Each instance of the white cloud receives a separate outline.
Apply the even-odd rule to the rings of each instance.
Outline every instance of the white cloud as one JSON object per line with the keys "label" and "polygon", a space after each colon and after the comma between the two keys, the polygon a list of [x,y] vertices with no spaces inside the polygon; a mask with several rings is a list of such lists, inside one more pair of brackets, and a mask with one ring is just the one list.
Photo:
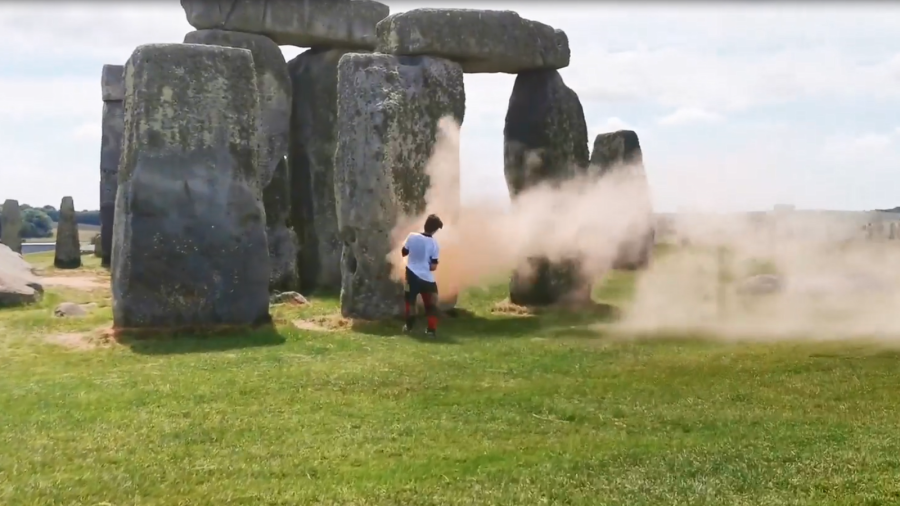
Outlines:
{"label": "white cloud", "polygon": [[713,123],[721,121],[724,119],[721,115],[696,108],[680,108],[668,115],[662,117],[657,120],[658,124],[664,126],[680,126],[698,123]]}

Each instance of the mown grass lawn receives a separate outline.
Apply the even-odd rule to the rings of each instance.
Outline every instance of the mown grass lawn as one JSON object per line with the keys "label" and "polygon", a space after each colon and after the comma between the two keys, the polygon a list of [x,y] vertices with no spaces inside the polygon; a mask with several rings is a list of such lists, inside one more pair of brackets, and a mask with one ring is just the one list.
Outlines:
{"label": "mown grass lawn", "polygon": [[[181,339],[77,351],[46,342],[49,335],[89,331],[109,321],[108,293],[52,290],[40,306],[0,312],[0,505],[226,505],[230,504],[527,505],[550,504],[587,505],[881,505],[900,504],[900,355],[862,344],[725,344],[682,339],[627,341],[613,339],[592,327],[603,315],[548,314],[526,317],[492,315],[491,307],[506,296],[504,287],[465,294],[460,305],[472,313],[443,321],[438,343],[400,334],[395,323],[328,332],[298,329],[290,322],[335,314],[336,299],[313,297],[308,309],[277,308],[278,330],[235,338]],[[53,305],[62,300],[99,302],[102,308],[84,320],[53,319]],[[598,299],[626,305],[632,283],[628,275],[617,275],[597,292]]]}

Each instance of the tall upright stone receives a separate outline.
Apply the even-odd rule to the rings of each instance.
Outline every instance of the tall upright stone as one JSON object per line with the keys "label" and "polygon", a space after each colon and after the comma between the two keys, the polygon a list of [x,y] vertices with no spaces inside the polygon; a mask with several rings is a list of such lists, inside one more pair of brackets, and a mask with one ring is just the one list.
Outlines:
{"label": "tall upright stone", "polygon": [[297,262],[301,283],[301,290],[306,293],[320,289],[338,292],[341,286],[341,260],[342,242],[340,238],[335,199],[334,168],[337,137],[337,68],[339,60],[349,50],[313,48],[302,53],[290,61],[288,65],[293,87],[293,110],[291,118],[291,135],[288,159],[291,175],[292,222],[300,243]]}
{"label": "tall upright stone", "polygon": [[3,203],[2,210],[0,210],[0,237],[0,243],[8,247],[14,252],[22,254],[22,240],[20,235],[22,224],[22,218],[19,204],[17,200],[8,199]]}
{"label": "tall upright stone", "polygon": [[633,270],[645,268],[649,263],[655,241],[655,231],[649,185],[643,163],[641,146],[637,134],[629,129],[600,134],[595,139],[590,161],[590,172],[598,177],[615,178],[615,184],[620,186],[620,193],[627,196],[631,201],[623,203],[622,218],[629,221],[629,230],[614,262],[613,267],[618,269]]}
{"label": "tall upright stone", "polygon": [[[276,197],[285,192],[289,192],[289,176],[284,160],[288,153],[288,147],[291,118],[292,86],[287,64],[278,45],[266,36],[225,30],[208,29],[189,32],[184,39],[184,43],[211,45],[246,49],[252,52],[260,98],[260,111],[258,133],[261,145],[260,154],[260,176],[264,194],[270,197],[264,199],[268,236],[272,238],[269,245],[272,269],[272,289],[282,291],[298,289],[297,256],[297,240],[293,230],[288,225],[290,218],[290,199]],[[279,167],[283,169],[282,173],[274,177]],[[268,188],[270,184],[277,187]]]}
{"label": "tall upright stone", "polygon": [[125,65],[126,101],[125,133],[117,199],[112,261],[113,318],[117,328],[152,328],[258,324],[270,322],[268,291],[270,270],[260,176],[258,131],[259,97],[252,53],[246,49],[190,44],[150,44],[137,47]]}
{"label": "tall upright stone", "polygon": [[116,195],[118,184],[118,170],[122,147],[124,126],[124,98],[125,92],[124,75],[124,65],[107,65],[102,66],[101,81],[101,92],[103,103],[101,126],[102,134],[100,160],[100,203],[102,264],[105,268],[110,266],[112,236]]}
{"label": "tall upright stone", "polygon": [[283,159],[276,167],[269,184],[263,189],[263,201],[266,211],[267,241],[271,265],[270,282],[270,291],[295,291],[300,285],[297,266],[298,248],[297,236],[290,221],[291,197],[291,181],[287,159]]}
{"label": "tall upright stone", "polygon": [[57,227],[57,233],[54,260],[54,267],[61,269],[75,269],[82,266],[81,255],[81,249],[78,230],[76,211],[72,197],[66,196],[62,200],[59,210],[59,217]]}
{"label": "tall upright stone", "polygon": [[[557,70],[539,70],[520,73],[516,79],[505,120],[504,137],[504,171],[511,199],[535,185],[560,183],[587,171],[589,158],[588,151],[587,129],[582,106],[576,93],[567,87]],[[510,283],[510,301],[520,305],[547,305],[559,302],[580,302],[590,297],[589,286],[583,276],[577,258],[552,264],[545,258],[533,258],[528,260],[529,268],[515,272]]]}
{"label": "tall upright stone", "polygon": [[391,233],[400,216],[417,216],[425,210],[425,195],[430,182],[424,169],[432,153],[439,119],[451,114],[461,125],[465,110],[465,93],[462,68],[459,64],[439,58],[350,53],[343,55],[338,64],[337,138],[334,173],[337,214],[343,246],[342,265],[341,313],[347,318],[380,319],[400,314],[403,286],[391,277],[392,267],[387,257],[392,251]]}

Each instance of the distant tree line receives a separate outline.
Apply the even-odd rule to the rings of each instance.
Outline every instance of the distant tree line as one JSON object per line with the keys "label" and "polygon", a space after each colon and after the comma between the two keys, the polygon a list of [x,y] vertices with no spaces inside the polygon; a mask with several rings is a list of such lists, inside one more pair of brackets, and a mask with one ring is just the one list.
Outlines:
{"label": "distant tree line", "polygon": [[[27,204],[20,204],[20,210],[22,218],[22,227],[20,230],[20,235],[23,239],[36,238],[47,238],[53,236],[54,223],[59,221],[59,212],[55,207],[47,205],[39,208],[33,207]],[[85,210],[76,212],[76,220],[78,224],[100,226],[100,214],[99,210]]]}

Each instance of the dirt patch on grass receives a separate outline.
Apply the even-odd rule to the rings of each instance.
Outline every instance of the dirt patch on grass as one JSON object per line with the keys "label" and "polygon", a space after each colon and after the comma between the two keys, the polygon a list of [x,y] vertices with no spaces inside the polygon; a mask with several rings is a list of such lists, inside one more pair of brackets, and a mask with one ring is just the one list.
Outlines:
{"label": "dirt patch on grass", "polygon": [[104,327],[90,332],[66,333],[54,334],[46,337],[46,341],[51,344],[57,345],[71,350],[80,351],[87,351],[111,346],[113,342],[107,335],[108,328]]}
{"label": "dirt patch on grass", "polygon": [[305,319],[294,320],[292,324],[299,329],[303,330],[323,332],[350,331],[353,327],[353,321],[349,319],[338,316],[322,316]]}
{"label": "dirt patch on grass", "polygon": [[535,310],[531,308],[514,304],[508,299],[504,299],[493,306],[490,313],[512,316],[532,316],[536,314]]}
{"label": "dirt patch on grass", "polygon": [[102,289],[109,287],[109,281],[99,277],[91,275],[74,275],[72,276],[58,276],[40,277],[39,282],[46,287],[64,287],[79,290],[90,291]]}

